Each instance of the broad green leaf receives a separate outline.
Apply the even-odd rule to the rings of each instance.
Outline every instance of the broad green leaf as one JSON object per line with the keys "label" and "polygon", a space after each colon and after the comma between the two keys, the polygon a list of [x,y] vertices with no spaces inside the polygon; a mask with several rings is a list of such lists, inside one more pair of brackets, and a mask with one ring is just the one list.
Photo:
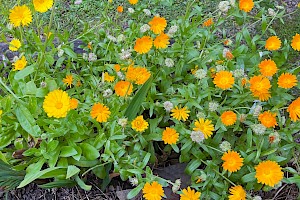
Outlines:
{"label": "broad green leaf", "polygon": [[93,160],[97,159],[100,155],[99,151],[93,146],[87,143],[82,143],[81,145],[83,156],[88,160]]}
{"label": "broad green leaf", "polygon": [[68,179],[73,176],[79,173],[80,171],[81,170],[77,167],[73,165],[69,165],[71,166],[68,166],[67,172],[66,179]]}
{"label": "broad green leaf", "polygon": [[76,53],[70,48],[69,47],[66,47],[62,48],[66,54],[70,56],[72,58],[76,59],[77,57]]}
{"label": "broad green leaf", "polygon": [[127,195],[127,199],[131,199],[135,197],[135,196],[139,194],[139,193],[142,189],[144,186],[144,184],[141,184],[139,185],[135,188],[130,191]]}
{"label": "broad green leaf", "polygon": [[60,157],[70,157],[77,154],[77,152],[75,148],[70,146],[65,146],[61,147]]}
{"label": "broad green leaf", "polygon": [[72,180],[57,180],[55,181],[41,185],[37,185],[41,188],[46,189],[58,188],[63,187],[72,187],[76,185],[76,182]]}
{"label": "broad green leaf", "polygon": [[33,64],[31,65],[24,68],[24,69],[17,72],[14,77],[15,80],[19,80],[24,78],[29,75],[35,71],[35,65],[37,64]]}
{"label": "broad green leaf", "polygon": [[75,179],[78,185],[83,189],[87,191],[91,190],[92,186],[88,185],[85,184],[79,177],[80,176],[75,176]]}

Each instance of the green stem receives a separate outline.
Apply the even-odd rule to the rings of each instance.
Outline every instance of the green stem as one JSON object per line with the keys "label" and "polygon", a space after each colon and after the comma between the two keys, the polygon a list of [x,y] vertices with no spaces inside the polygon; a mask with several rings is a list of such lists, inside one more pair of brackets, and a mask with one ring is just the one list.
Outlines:
{"label": "green stem", "polygon": [[22,101],[18,98],[20,97],[18,97],[13,93],[11,89],[6,86],[7,85],[3,83],[5,82],[3,82],[1,76],[0,78],[0,83],[3,87],[3,88],[9,92],[17,101]]}
{"label": "green stem", "polygon": [[98,167],[104,166],[105,165],[110,163],[112,162],[106,162],[95,166],[91,168],[90,168],[81,175],[82,177],[90,171]]}
{"label": "green stem", "polygon": [[204,145],[207,147],[219,152],[223,154],[223,153],[225,153],[220,150],[208,145]]}

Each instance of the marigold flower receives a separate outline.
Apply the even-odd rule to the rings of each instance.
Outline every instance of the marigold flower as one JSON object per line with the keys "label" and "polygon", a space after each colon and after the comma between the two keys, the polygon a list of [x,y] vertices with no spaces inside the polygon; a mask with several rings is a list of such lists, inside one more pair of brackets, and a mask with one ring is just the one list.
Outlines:
{"label": "marigold flower", "polygon": [[12,23],[14,27],[24,26],[28,26],[32,21],[32,15],[30,9],[25,5],[21,5],[23,6],[16,6],[12,9],[10,11],[9,17],[11,25]]}
{"label": "marigold flower", "polygon": [[257,178],[257,182],[260,183],[265,184],[272,187],[280,182],[283,178],[283,172],[281,171],[281,167],[279,166],[277,162],[268,160],[260,162],[255,168],[256,172],[255,178]]}
{"label": "marigold flower", "polygon": [[59,89],[55,90],[54,90],[48,93],[45,98],[43,104],[43,108],[49,118],[50,117],[61,118],[66,117],[67,114],[70,109],[70,99],[69,95],[66,92]]}
{"label": "marigold flower", "polygon": [[66,84],[67,84],[67,86],[71,87],[73,82],[73,76],[72,75],[68,75],[63,79],[63,83]]}
{"label": "marigold flower", "polygon": [[276,36],[272,36],[270,37],[266,40],[265,49],[266,47],[266,49],[271,51],[274,50],[278,50],[281,46],[281,40]]}
{"label": "marigold flower", "polygon": [[126,80],[131,81],[139,85],[141,85],[143,84],[150,78],[151,74],[146,68],[142,67],[137,67],[129,66],[126,73]]}
{"label": "marigold flower", "polygon": [[16,62],[12,64],[14,67],[13,71],[20,70],[24,69],[27,64],[27,61],[25,57],[26,56],[22,56],[20,60],[19,58]]}
{"label": "marigold flower", "polygon": [[108,119],[111,113],[108,107],[101,103],[95,103],[92,107],[90,114],[93,119],[96,119],[96,121],[101,122],[107,122]]}
{"label": "marigold flower", "polygon": [[9,44],[9,50],[13,51],[17,51],[21,46],[21,43],[19,39],[13,39]]}
{"label": "marigold flower", "polygon": [[33,0],[34,9],[39,12],[43,13],[50,9],[51,8],[53,4],[53,0]]}
{"label": "marigold flower", "polygon": [[123,6],[118,6],[117,8],[117,12],[122,13],[123,11]]}
{"label": "marigold flower", "polygon": [[254,6],[254,4],[253,0],[240,0],[239,3],[239,9],[246,12],[250,12],[253,8]]}
{"label": "marigold flower", "polygon": [[89,42],[87,46],[91,51],[92,49],[92,42]]}
{"label": "marigold flower", "polygon": [[271,85],[269,79],[261,75],[257,75],[259,76],[254,76],[249,80],[250,84],[250,89],[254,97],[258,97],[260,99],[258,100],[264,101],[268,100],[271,96],[269,90],[271,87]]}
{"label": "marigold flower", "polygon": [[234,78],[232,73],[228,71],[223,71],[223,70],[221,71],[216,73],[216,74],[214,78],[213,83],[218,87],[224,90],[228,89],[233,87],[234,82]]}
{"label": "marigold flower", "polygon": [[157,49],[163,48],[167,48],[167,47],[169,44],[169,36],[167,34],[163,33],[162,33],[155,38],[153,43],[154,45]]}
{"label": "marigold flower", "polygon": [[121,66],[119,64],[115,64],[114,67],[114,69],[117,71],[115,72],[119,72],[121,70]]}
{"label": "marigold flower", "polygon": [[133,87],[131,83],[127,81],[120,81],[118,82],[117,82],[114,88],[115,92],[116,92],[117,96],[119,96],[123,97],[131,94],[133,90]]}
{"label": "marigold flower", "polygon": [[236,185],[238,186],[232,186],[229,190],[229,191],[231,195],[228,196],[229,200],[246,200],[246,192],[241,185]]}
{"label": "marigold flower", "polygon": [[300,51],[300,34],[297,33],[295,36],[294,35],[291,43],[292,48],[297,51]]}
{"label": "marigold flower", "polygon": [[183,107],[182,109],[180,105],[179,109],[178,106],[174,106],[176,107],[170,111],[172,112],[171,115],[172,117],[178,120],[179,120],[183,119],[181,120],[186,121],[188,119],[190,111],[186,108],[188,107]]}
{"label": "marigold flower", "polygon": [[112,76],[107,73],[109,72],[105,72],[104,75],[104,81],[111,82],[113,82],[115,80],[115,76]]}
{"label": "marigold flower", "polygon": [[234,124],[235,123],[237,119],[237,115],[232,111],[226,111],[222,113],[221,117],[220,117],[222,122],[225,126],[229,126]]}
{"label": "marigold flower", "polygon": [[153,32],[153,33],[158,34],[162,33],[167,25],[167,23],[166,19],[162,17],[154,16],[152,20],[148,23],[150,26],[150,30],[154,31]]}
{"label": "marigold flower", "polygon": [[231,60],[235,57],[234,56],[231,51],[227,48],[224,48],[223,53],[223,57],[229,60]]}
{"label": "marigold flower", "polygon": [[153,42],[151,37],[147,36],[143,36],[142,38],[138,38],[136,41],[134,48],[135,51],[141,54],[144,54],[150,51]]}
{"label": "marigold flower", "polygon": [[180,200],[199,200],[201,195],[201,192],[197,192],[193,189],[192,189],[189,187],[186,188],[188,189],[183,189],[182,192],[182,194],[180,194]]}
{"label": "marigold flower", "polygon": [[260,62],[259,66],[261,74],[265,76],[273,76],[277,71],[278,70],[276,64],[273,60],[269,59],[266,59],[261,62]]}
{"label": "marigold flower", "polygon": [[297,85],[298,81],[296,76],[290,73],[284,73],[280,75],[278,79],[278,86],[282,88],[288,89],[293,87]]}
{"label": "marigold flower", "polygon": [[70,101],[70,109],[76,109],[78,106],[78,100],[74,98],[71,98]]}
{"label": "marigold flower", "polygon": [[82,84],[80,80],[77,81],[75,86],[78,87],[80,87]]}
{"label": "marigold flower", "polygon": [[222,164],[223,169],[228,171],[231,172],[235,172],[239,170],[243,165],[243,158],[240,157],[239,153],[238,153],[234,151],[229,150],[229,151],[224,153],[221,159],[224,161],[223,166]]}
{"label": "marigold flower", "polygon": [[137,1],[139,0],[128,0],[130,4],[134,5],[139,2]]}
{"label": "marigold flower", "polygon": [[143,190],[143,197],[147,200],[161,200],[164,195],[164,191],[162,187],[158,182],[155,181],[151,183],[151,184],[147,182],[144,186],[142,192]]}
{"label": "marigold flower", "polygon": [[277,125],[278,125],[276,121],[276,113],[271,113],[270,111],[266,111],[264,112],[260,114],[259,113],[258,119],[261,123],[262,124],[266,127],[268,128],[275,127]]}
{"label": "marigold flower", "polygon": [[291,103],[288,107],[287,111],[289,112],[289,115],[292,120],[292,121],[296,121],[300,119],[300,97],[299,97]]}
{"label": "marigold flower", "polygon": [[243,87],[249,82],[247,78],[245,78],[245,77],[241,79],[241,83]]}
{"label": "marigold flower", "polygon": [[195,131],[201,131],[204,135],[205,139],[210,138],[213,133],[214,129],[214,125],[213,125],[211,120],[206,119],[206,120],[203,118],[199,118],[199,119],[195,121],[194,126],[195,124],[195,128],[192,129]]}
{"label": "marigold flower", "polygon": [[179,134],[177,133],[175,129],[167,127],[166,128],[163,132],[162,135],[162,140],[163,140],[165,144],[171,144],[169,145],[176,144],[176,142],[177,142],[179,138]]}
{"label": "marigold flower", "polygon": [[145,131],[148,127],[149,125],[147,121],[143,119],[143,116],[141,115],[137,117],[131,122],[132,129],[134,129],[136,131],[141,132]]}
{"label": "marigold flower", "polygon": [[204,22],[203,22],[202,26],[204,27],[208,27],[212,25],[213,25],[214,21],[213,23],[213,18],[209,18],[209,19]]}

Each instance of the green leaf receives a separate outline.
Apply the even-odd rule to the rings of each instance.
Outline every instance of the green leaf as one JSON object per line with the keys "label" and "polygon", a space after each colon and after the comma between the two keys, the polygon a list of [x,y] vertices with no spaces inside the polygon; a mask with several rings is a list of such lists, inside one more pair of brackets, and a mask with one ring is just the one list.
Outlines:
{"label": "green leaf", "polygon": [[35,65],[37,64],[33,64],[31,65],[24,68],[24,69],[17,72],[14,77],[15,80],[19,80],[24,78],[29,75],[35,71]]}
{"label": "green leaf", "polygon": [[131,199],[138,195],[140,191],[141,191],[144,186],[144,184],[141,184],[139,185],[135,188],[130,191],[127,195],[127,199]]}
{"label": "green leaf", "polygon": [[77,167],[73,165],[69,165],[71,166],[68,166],[67,172],[66,179],[68,179],[73,176],[79,173],[80,171],[81,170]]}
{"label": "green leaf", "polygon": [[81,145],[83,156],[88,160],[93,160],[97,159],[100,155],[99,151],[93,146],[87,143],[82,143]]}
{"label": "green leaf", "polygon": [[88,185],[87,185],[80,179],[78,175],[76,177],[75,175],[75,180],[79,186],[83,189],[87,191],[91,190],[92,186]]}
{"label": "green leaf", "polygon": [[69,47],[66,47],[62,48],[66,54],[70,56],[72,58],[76,59],[77,57],[76,53],[70,48]]}
{"label": "green leaf", "polygon": [[41,185],[37,185],[41,188],[46,189],[58,188],[63,187],[72,187],[76,185],[76,182],[72,180],[57,180],[55,181]]}
{"label": "green leaf", "polygon": [[191,174],[201,165],[201,161],[199,160],[192,160],[187,166],[185,170],[185,171],[187,174]]}
{"label": "green leaf", "polygon": [[255,181],[255,172],[254,172],[247,174],[242,177],[241,180],[243,183],[246,183]]}
{"label": "green leaf", "polygon": [[151,156],[152,155],[148,152],[145,156],[142,162],[143,166],[142,164],[141,168],[144,168],[148,163],[150,159]]}
{"label": "green leaf", "polygon": [[77,153],[76,149],[70,146],[65,146],[61,147],[60,157],[70,157],[77,154]]}
{"label": "green leaf", "polygon": [[26,82],[25,89],[25,94],[31,94],[35,95],[37,91],[37,88],[34,82],[35,81],[31,81],[27,83]]}

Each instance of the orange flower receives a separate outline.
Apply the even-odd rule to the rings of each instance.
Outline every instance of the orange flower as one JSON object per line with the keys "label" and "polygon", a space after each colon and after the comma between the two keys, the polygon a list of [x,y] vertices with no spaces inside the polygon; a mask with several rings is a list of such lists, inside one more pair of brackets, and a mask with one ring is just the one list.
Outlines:
{"label": "orange flower", "polygon": [[267,160],[259,163],[255,168],[256,171],[255,178],[257,178],[257,182],[260,183],[265,184],[269,186],[273,187],[280,182],[283,178],[283,172],[281,171],[281,167],[279,166],[277,162],[268,160]]}
{"label": "orange flower", "polygon": [[153,42],[151,37],[147,36],[143,36],[142,38],[138,38],[136,41],[134,48],[135,51],[141,54],[144,54],[150,51]]}
{"label": "orange flower", "polygon": [[167,45],[169,45],[169,36],[167,34],[163,33],[162,33],[156,37],[154,41],[154,46],[158,49],[163,48],[167,48]]}
{"label": "orange flower", "polygon": [[213,19],[214,18],[209,18],[209,19],[204,22],[203,22],[202,26],[204,27],[208,27],[214,24]]}
{"label": "orange flower", "polygon": [[118,6],[117,8],[117,12],[122,13],[123,11],[123,6]]}
{"label": "orange flower", "polygon": [[298,81],[297,82],[297,77],[294,75],[290,73],[283,73],[283,75],[282,73],[278,79],[278,86],[282,88],[288,89],[293,87],[296,86]]}
{"label": "orange flower", "polygon": [[226,126],[228,126],[232,125],[236,122],[237,118],[237,115],[232,111],[226,111],[222,113],[221,118],[222,123]]}
{"label": "orange flower", "polygon": [[273,76],[277,71],[278,70],[276,64],[273,60],[269,59],[266,59],[262,61],[259,65],[260,71],[263,74],[261,75],[268,76]]}
{"label": "orange flower", "polygon": [[266,111],[264,112],[260,114],[259,113],[258,119],[261,123],[262,124],[266,127],[269,128],[273,127],[273,128],[277,125],[278,125],[276,121],[276,113],[271,113],[270,111]]}
{"label": "orange flower", "polygon": [[78,100],[74,98],[71,98],[70,101],[70,109],[76,109],[78,106]]}
{"label": "orange flower", "polygon": [[242,78],[241,81],[242,86],[244,86],[249,82],[247,78]]}
{"label": "orange flower", "polygon": [[222,164],[223,169],[228,171],[231,172],[235,172],[239,170],[243,165],[243,158],[240,157],[239,153],[238,153],[234,151],[229,150],[229,151],[224,153],[221,159],[224,161],[223,166]]}
{"label": "orange flower", "polygon": [[90,114],[92,118],[96,119],[96,121],[101,122],[107,122],[107,120],[109,117],[111,113],[112,112],[110,112],[108,107],[101,103],[95,103],[92,107]]}
{"label": "orange flower", "polygon": [[239,5],[240,10],[247,12],[249,12],[253,9],[254,5],[254,4],[253,0],[240,0]]}
{"label": "orange flower", "polygon": [[117,72],[119,72],[121,68],[122,67],[118,64],[115,64],[114,67]]}
{"label": "orange flower", "polygon": [[131,83],[127,81],[120,81],[118,82],[117,82],[114,88],[115,92],[116,92],[117,96],[119,96],[123,97],[131,94],[133,89],[133,87]]}
{"label": "orange flower", "polygon": [[234,82],[234,78],[231,72],[227,71],[221,71],[217,73],[216,74],[214,78],[213,83],[218,87],[224,90],[228,89],[233,87]]}
{"label": "orange flower", "polygon": [[92,42],[89,42],[87,46],[91,51],[92,49]]}
{"label": "orange flower", "polygon": [[296,121],[300,119],[300,97],[299,97],[291,103],[288,107],[287,111],[289,112],[289,115],[292,120],[292,121]]}
{"label": "orange flower", "polygon": [[177,141],[179,137],[179,135],[176,131],[176,130],[172,128],[166,127],[167,128],[163,131],[162,135],[162,139],[164,142],[164,144],[176,144]]}
{"label": "orange flower", "polygon": [[[291,43],[292,48],[297,51],[300,51],[300,34],[297,33],[295,36],[294,35]],[[300,6],[300,3],[299,4]]]}
{"label": "orange flower", "polygon": [[141,85],[143,84],[150,78],[151,74],[146,68],[142,67],[135,67],[129,66],[127,71],[126,74],[126,80],[131,81],[139,85]]}
{"label": "orange flower", "polygon": [[71,75],[67,75],[66,78],[63,79],[63,83],[66,84],[67,84],[67,86],[71,87],[73,82],[73,76]]}
{"label": "orange flower", "polygon": [[229,191],[231,195],[228,196],[228,199],[231,200],[246,200],[246,192],[241,185],[236,185],[238,186],[232,186],[229,190]]}
{"label": "orange flower", "polygon": [[261,75],[257,76],[252,77],[249,81],[250,83],[250,89],[254,97],[258,97],[260,99],[258,100],[264,101],[268,100],[271,96],[269,90],[271,87],[271,85],[269,79]]}
{"label": "orange flower", "polygon": [[266,42],[265,47],[266,49],[271,51],[274,50],[278,50],[281,46],[281,40],[276,36],[272,36],[268,38]]}
{"label": "orange flower", "polygon": [[150,26],[150,30],[154,31],[153,32],[153,33],[158,34],[162,33],[167,25],[167,22],[165,18],[161,17],[154,16],[154,18],[148,23]]}
{"label": "orange flower", "polygon": [[164,191],[162,187],[158,182],[154,181],[155,182],[149,183],[147,182],[144,186],[142,192],[143,190],[143,197],[147,200],[161,200],[164,195]]}

